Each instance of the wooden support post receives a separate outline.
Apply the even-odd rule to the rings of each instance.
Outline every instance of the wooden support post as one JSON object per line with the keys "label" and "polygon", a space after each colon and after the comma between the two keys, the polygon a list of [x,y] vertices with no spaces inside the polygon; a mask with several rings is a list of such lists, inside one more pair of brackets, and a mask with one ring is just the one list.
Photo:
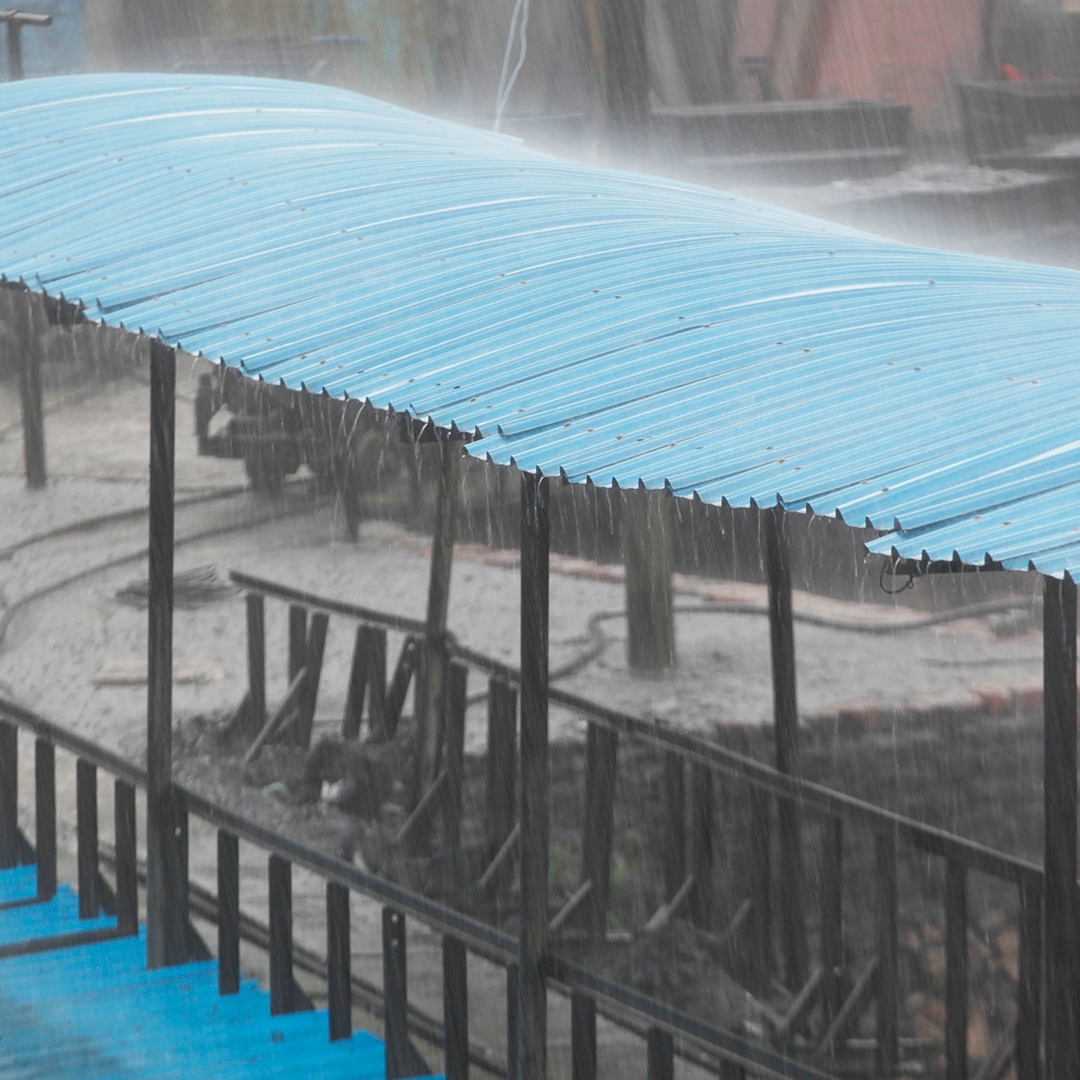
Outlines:
{"label": "wooden support post", "polygon": [[824,972],[822,995],[825,1027],[830,1026],[838,1013],[843,1001],[843,889],[843,823],[840,817],[828,817],[822,823],[821,854],[821,961]]}
{"label": "wooden support post", "polygon": [[316,612],[311,619],[305,648],[303,669],[307,672],[303,690],[298,709],[298,716],[294,724],[294,740],[296,745],[304,749],[308,748],[311,740],[326,639],[328,628],[329,616],[323,612]]}
{"label": "wooden support post", "polygon": [[265,614],[265,604],[263,595],[249,592],[246,597],[249,692],[249,709],[241,733],[245,738],[253,738],[262,728],[266,719]]}
{"label": "wooden support post", "polygon": [[417,733],[417,768],[413,796],[414,804],[420,800],[438,773],[446,686],[446,671],[449,661],[446,634],[454,540],[455,510],[458,484],[457,465],[461,455],[461,444],[447,439],[440,444],[441,462],[432,548],[425,629],[416,699]]}
{"label": "wooden support post", "polygon": [[674,1044],[672,1034],[658,1027],[650,1027],[647,1033],[647,1080],[674,1080]]}
{"label": "wooden support post", "polygon": [[134,786],[125,780],[117,779],[114,783],[114,821],[116,900],[118,929],[121,934],[133,936],[138,933],[139,927],[136,804],[136,794]]}
{"label": "wooden support post", "polygon": [[1017,996],[1018,1015],[1016,1028],[1014,1060],[1017,1080],[1039,1080],[1040,1072],[1042,985],[1042,898],[1038,887],[1028,886],[1021,889],[1020,898],[1019,973]]}
{"label": "wooden support post", "polygon": [[488,860],[493,858],[513,829],[516,818],[516,787],[515,780],[517,741],[517,691],[510,683],[496,676],[489,678],[487,730],[486,789],[486,827]]}
{"label": "wooden support post", "polygon": [[767,991],[771,982],[773,959],[772,936],[772,869],[770,796],[762,790],[752,786],[749,790],[750,830],[750,882],[752,906],[752,974],[753,988],[760,994]]}
{"label": "wooden support post", "polygon": [[614,802],[618,738],[617,734],[590,722],[587,729],[583,850],[581,880],[592,883],[592,887],[583,905],[584,927],[590,941],[600,944],[605,940],[610,890],[610,878],[614,825]]}
{"label": "wooden support post", "polygon": [[220,828],[217,833],[218,943],[219,991],[222,996],[238,993],[240,982],[240,915],[239,892],[239,843],[236,835]]}
{"label": "wooden support post", "polygon": [[292,864],[278,855],[270,855],[268,859],[269,907],[269,950],[271,1014],[278,1015],[297,1011],[296,996],[294,992],[292,922]]}
{"label": "wooden support post", "polygon": [[98,815],[96,769],[94,765],[80,758],[76,763],[77,851],[78,889],[78,906],[80,919],[98,918],[101,913],[101,898],[99,886],[98,845]]}
{"label": "wooden support post", "polygon": [[[780,506],[761,512],[761,526],[764,536],[765,569],[768,582],[770,635],[774,707],[774,728],[777,770],[795,776],[800,772],[799,758],[795,655],[791,577],[787,547],[783,533],[784,511]],[[778,799],[779,876],[778,903],[781,922],[781,944],[789,987],[798,988],[807,980],[808,952],[803,901],[803,862],[798,808],[792,799]]]}
{"label": "wooden support post", "polygon": [[174,350],[153,339],[150,343],[150,481],[149,514],[147,787],[147,963],[151,969],[183,962],[187,957],[187,918],[185,909],[181,923],[175,891],[181,859],[177,841],[178,808],[172,787],[171,739],[172,733],[172,652],[174,516],[175,377],[176,365]]}
{"label": "wooden support post", "polygon": [[623,492],[623,530],[629,666],[633,669],[657,671],[672,668],[676,663],[673,575],[673,497],[666,491],[643,490]]}
{"label": "wooden support post", "polygon": [[712,770],[706,765],[695,762],[692,767],[690,862],[689,873],[695,878],[690,897],[690,912],[693,923],[706,930],[713,930],[715,921],[713,906],[715,894],[713,849],[715,826],[715,811]]}
{"label": "wooden support post", "polygon": [[384,907],[382,915],[384,1015],[384,1035],[386,1059],[386,1080],[402,1080],[415,1074],[410,1068],[411,1058],[408,1033],[407,976],[407,959],[404,914]]}
{"label": "wooden support post", "polygon": [[[28,489],[43,490],[47,482],[40,341],[34,327],[33,298],[28,290],[14,298],[17,348],[21,349],[21,361],[19,367],[19,382],[22,416],[25,473]],[[12,40],[9,26],[9,45]],[[14,36],[18,39],[17,30]]]}
{"label": "wooden support post", "polygon": [[507,1080],[521,1080],[521,1033],[520,1029],[521,1011],[520,988],[520,966],[511,962],[506,968],[506,1006],[507,1022],[506,1026],[507,1042]]}
{"label": "wooden support post", "polygon": [[444,1075],[447,1080],[469,1080],[469,1039],[467,977],[467,955],[464,943],[448,935],[443,937],[443,997],[444,1019]]}
{"label": "wooden support post", "polygon": [[446,849],[457,850],[461,844],[461,827],[463,807],[465,726],[467,682],[468,670],[464,664],[456,662],[449,664],[445,714],[446,760],[447,788],[443,807],[443,842]]}
{"label": "wooden support post", "polygon": [[57,892],[57,829],[56,806],[55,750],[51,741],[39,736],[35,741],[35,833],[37,864],[37,899],[50,900]]}
{"label": "wooden support post", "polygon": [[521,654],[520,721],[521,725],[520,858],[520,925],[519,929],[521,1080],[543,1080],[546,1074],[547,997],[544,965],[547,946],[549,847],[548,771],[549,495],[547,478],[522,472],[521,519]]}
{"label": "wooden support post", "polygon": [[899,1001],[898,984],[898,947],[897,928],[898,906],[897,855],[897,839],[894,831],[890,830],[875,835],[875,864],[877,883],[876,941],[878,962],[875,1067],[881,1075],[891,1075],[899,1061],[898,1016]]}
{"label": "wooden support post", "polygon": [[329,1038],[333,1041],[351,1038],[352,1031],[350,894],[347,886],[337,882],[328,882],[326,886],[327,934],[327,982],[328,992]]}
{"label": "wooden support post", "polygon": [[968,973],[967,924],[967,884],[966,867],[947,858],[945,886],[945,922],[946,926],[945,949],[946,968],[945,1005],[945,1032],[946,1080],[967,1080]]}
{"label": "wooden support post", "polygon": [[1076,585],[1067,573],[1063,579],[1044,577],[1044,894],[1045,972],[1046,992],[1045,1015],[1045,1059],[1047,1080],[1080,1077],[1080,949],[1076,879],[1077,875],[1077,612]]}
{"label": "wooden support post", "polygon": [[664,770],[665,840],[662,854],[665,884],[664,898],[669,901],[676,895],[686,877],[686,822],[685,765],[683,757],[671,750],[664,753]]}
{"label": "wooden support post", "polygon": [[308,612],[306,608],[300,605],[290,605],[288,612],[288,670],[289,682],[292,683],[298,673],[303,669],[306,652]]}
{"label": "wooden support post", "polygon": [[596,1007],[594,1000],[590,997],[575,990],[571,994],[571,1080],[597,1080],[597,1052]]}
{"label": "wooden support post", "polygon": [[0,721],[0,869],[12,868],[19,864],[18,789],[18,754],[17,731],[14,725],[7,721]]}

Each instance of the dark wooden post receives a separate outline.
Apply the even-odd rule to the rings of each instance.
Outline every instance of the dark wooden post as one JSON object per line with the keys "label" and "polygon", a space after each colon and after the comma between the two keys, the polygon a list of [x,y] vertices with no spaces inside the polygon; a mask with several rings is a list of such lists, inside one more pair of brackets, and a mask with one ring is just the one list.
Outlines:
{"label": "dark wooden post", "polygon": [[877,999],[875,1067],[881,1075],[891,1075],[899,1060],[898,1019],[898,950],[897,927],[898,905],[897,860],[897,839],[895,833],[890,830],[875,835],[875,866],[877,878],[877,916],[878,992]]}
{"label": "dark wooden post", "polygon": [[56,804],[55,753],[54,745],[45,738],[40,737],[35,740],[35,822],[37,869],[37,899],[50,900],[57,892],[57,837]]}
{"label": "dark wooden post", "polygon": [[614,802],[618,735],[590,723],[587,729],[585,788],[585,819],[584,823],[582,881],[591,881],[592,887],[583,907],[585,929],[592,942],[603,942],[606,935],[614,822]]}
{"label": "dark wooden post", "polygon": [[695,762],[692,767],[691,808],[690,871],[694,876],[694,884],[690,896],[691,917],[696,925],[708,930],[714,929],[714,914],[713,910],[714,886],[713,874],[714,864],[713,851],[715,811],[712,770],[706,765]]}
{"label": "dark wooden post", "polygon": [[98,858],[98,815],[96,769],[94,765],[80,758],[76,763],[77,855],[79,918],[84,919],[97,918],[101,913],[101,900],[98,882],[99,869]]}
{"label": "dark wooden post", "polygon": [[308,611],[303,606],[294,604],[289,606],[288,617],[288,676],[290,685],[304,666],[307,641],[307,633]]}
{"label": "dark wooden post", "polygon": [[269,950],[271,1015],[296,1012],[296,996],[294,992],[292,922],[292,898],[291,865],[285,858],[271,854],[268,859],[269,906]]}
{"label": "dark wooden post", "polygon": [[174,528],[175,352],[157,340],[150,340],[150,476],[149,521],[147,792],[147,960],[150,969],[184,962],[187,957],[187,912],[180,913],[175,894],[180,858],[177,839],[178,807],[173,796],[171,768],[173,574]]}
{"label": "dark wooden post", "polygon": [[306,749],[310,744],[316,707],[329,620],[329,616],[323,612],[317,612],[312,615],[305,645],[303,666],[306,673],[303,693],[298,708],[299,714],[294,726],[294,740],[296,745]]}
{"label": "dark wooden post", "polygon": [[1039,1080],[1040,1072],[1042,985],[1042,897],[1038,887],[1029,884],[1021,888],[1020,899],[1019,976],[1017,998],[1018,1014],[1014,1057],[1017,1080]]}
{"label": "dark wooden post", "polygon": [[672,751],[667,751],[664,756],[664,802],[666,810],[666,825],[663,858],[665,885],[665,899],[669,901],[674,898],[686,878],[686,819],[685,768],[683,757]]}
{"label": "dark wooden post", "polygon": [[246,597],[248,649],[249,697],[250,710],[246,720],[244,733],[251,739],[261,731],[266,721],[265,615],[265,603],[263,595],[249,592]]}
{"label": "dark wooden post", "polygon": [[674,1042],[671,1034],[661,1028],[653,1027],[648,1029],[647,1036],[647,1074],[648,1080],[674,1080]]}
{"label": "dark wooden post", "polygon": [[412,1068],[408,1032],[407,979],[407,959],[404,914],[385,907],[382,914],[384,1016],[384,1035],[386,1058],[386,1080],[399,1080],[416,1075]]}
{"label": "dark wooden post", "polygon": [[[761,512],[760,520],[764,536],[765,569],[768,582],[770,638],[774,705],[774,727],[777,770],[792,775],[799,775],[799,758],[795,655],[790,566],[782,530],[784,510],[776,507]],[[778,799],[779,885],[778,904],[781,922],[781,944],[790,988],[797,991],[806,981],[808,964],[803,897],[803,876],[801,832],[797,806],[792,799]]]}
{"label": "dark wooden post", "polygon": [[373,737],[386,739],[390,734],[387,728],[387,682],[386,678],[387,644],[386,631],[378,627],[362,625],[357,627],[342,727],[343,738],[357,738],[360,732],[365,695],[368,703],[369,730]]}
{"label": "dark wooden post", "polygon": [[524,1080],[544,1080],[546,1073],[547,998],[544,965],[547,944],[549,849],[548,774],[549,501],[548,479],[523,471],[521,507],[521,701],[520,886],[521,908],[519,938],[520,960],[520,1009],[521,1075]]}
{"label": "dark wooden post", "polygon": [[225,830],[217,830],[218,935],[219,994],[230,995],[238,992],[240,983],[240,916],[239,893],[239,843],[236,835]]}
{"label": "dark wooden post", "polygon": [[946,958],[946,985],[945,990],[946,1024],[945,1028],[946,1080],[967,1080],[968,971],[967,928],[967,880],[966,867],[947,859],[945,884]]}
{"label": "dark wooden post", "polygon": [[596,1080],[597,1068],[596,1004],[592,998],[575,990],[571,995],[571,1080]]}
{"label": "dark wooden post", "polygon": [[821,962],[825,973],[822,996],[826,1030],[830,1027],[840,1010],[843,998],[843,877],[843,823],[840,817],[828,817],[822,823],[821,871]]}
{"label": "dark wooden post", "polygon": [[506,1026],[507,1044],[507,1080],[521,1080],[521,1032],[520,1027],[521,1011],[520,988],[520,966],[511,962],[506,968],[506,1004],[507,1022]]}
{"label": "dark wooden post", "polygon": [[347,886],[337,882],[327,882],[326,889],[327,928],[327,967],[329,1035],[331,1041],[350,1038],[352,1031],[350,895]]}
{"label": "dark wooden post", "polygon": [[676,658],[673,583],[673,497],[666,491],[637,490],[623,492],[623,525],[628,661],[631,668],[645,670],[664,670],[675,666]]}
{"label": "dark wooden post", "polygon": [[469,1080],[469,1045],[467,979],[467,956],[464,943],[448,935],[443,937],[443,982],[445,1079],[450,1080]]}
{"label": "dark wooden post", "polygon": [[516,788],[515,781],[517,738],[517,691],[510,683],[496,676],[489,678],[486,777],[487,855],[490,860],[502,846],[512,830],[516,817]]}
{"label": "dark wooden post", "polygon": [[[43,489],[47,483],[40,342],[34,327],[33,298],[27,290],[13,298],[17,347],[21,349],[21,362],[19,368],[19,381],[22,415],[25,473],[28,487],[33,490]],[[9,25],[9,45],[12,39],[12,29]],[[17,28],[13,37],[18,40]]]}
{"label": "dark wooden post", "polygon": [[14,725],[7,721],[0,721],[0,870],[19,865],[18,804],[18,754],[17,731]]}
{"label": "dark wooden post", "polygon": [[457,464],[461,454],[461,443],[447,439],[440,444],[441,464],[430,569],[425,631],[416,696],[417,734],[417,771],[414,788],[414,806],[433,783],[438,772],[438,759],[442,738],[443,711],[446,686],[446,671],[449,661],[446,634],[454,540],[455,510],[457,487]]}
{"label": "dark wooden post", "polygon": [[118,929],[121,934],[132,935],[138,934],[139,924],[136,831],[136,795],[134,786],[125,780],[117,779],[114,784],[114,813],[116,898]]}
{"label": "dark wooden post", "polygon": [[447,786],[443,817],[443,843],[448,849],[455,850],[460,848],[463,805],[465,723],[468,668],[463,664],[455,662],[449,665],[447,676],[448,683],[446,694],[445,723]]}
{"label": "dark wooden post", "polygon": [[751,787],[749,791],[750,829],[750,880],[753,928],[753,959],[752,964],[754,989],[760,993],[767,992],[770,985],[773,962],[772,933],[772,870],[770,796],[760,789]]}
{"label": "dark wooden post", "polygon": [[1076,685],[1077,663],[1077,612],[1076,585],[1067,573],[1063,579],[1044,577],[1044,921],[1046,968],[1045,1062],[1048,1080],[1080,1077],[1080,1011],[1078,1007],[1080,952],[1077,894],[1077,706]]}

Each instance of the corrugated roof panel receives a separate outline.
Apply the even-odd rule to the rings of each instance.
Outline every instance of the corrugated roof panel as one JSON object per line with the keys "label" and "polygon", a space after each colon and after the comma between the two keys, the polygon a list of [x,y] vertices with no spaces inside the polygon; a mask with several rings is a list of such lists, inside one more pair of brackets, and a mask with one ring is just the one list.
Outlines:
{"label": "corrugated roof panel", "polygon": [[1080,276],[1077,272],[907,246],[699,186],[554,160],[498,135],[448,124],[330,87],[233,77],[110,75],[0,85],[0,273],[83,304],[94,319],[144,331],[277,383],[361,399],[482,434],[469,451],[575,480],[661,487],[714,502],[781,503],[892,531],[874,550],[1025,565],[1032,559],[1048,573],[1080,568],[1073,522],[1080,523],[1080,458],[1072,407],[1079,389]]}

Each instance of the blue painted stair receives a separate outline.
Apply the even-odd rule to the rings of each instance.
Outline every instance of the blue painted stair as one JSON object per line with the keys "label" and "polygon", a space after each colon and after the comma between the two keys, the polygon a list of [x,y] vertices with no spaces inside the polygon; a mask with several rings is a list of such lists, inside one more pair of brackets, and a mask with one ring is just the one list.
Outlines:
{"label": "blue painted stair", "polygon": [[[145,933],[0,959],[0,1080],[43,1078],[199,1078],[205,1080],[265,1077],[378,1080],[385,1076],[384,1043],[367,1032],[354,1033],[351,1039],[329,1042],[327,1013],[314,1011],[271,1017],[269,995],[254,981],[243,982],[237,995],[219,996],[216,960],[147,971]],[[115,918],[78,920],[77,899],[68,886],[60,886],[54,900],[34,903],[36,881],[33,866],[0,871],[0,945],[31,941],[93,928],[115,926]]]}

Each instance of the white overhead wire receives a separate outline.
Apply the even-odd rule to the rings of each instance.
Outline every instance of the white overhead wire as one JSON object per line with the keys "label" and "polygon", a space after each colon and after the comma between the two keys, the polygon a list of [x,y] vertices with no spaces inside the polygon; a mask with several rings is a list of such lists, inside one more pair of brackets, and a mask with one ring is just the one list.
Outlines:
{"label": "white overhead wire", "polygon": [[[512,15],[496,97],[493,130],[497,132],[500,128],[502,116],[517,78],[523,66],[527,52],[527,34],[530,0],[516,0]],[[507,77],[515,34],[515,30],[519,32],[519,52],[517,62],[511,74]]]}

